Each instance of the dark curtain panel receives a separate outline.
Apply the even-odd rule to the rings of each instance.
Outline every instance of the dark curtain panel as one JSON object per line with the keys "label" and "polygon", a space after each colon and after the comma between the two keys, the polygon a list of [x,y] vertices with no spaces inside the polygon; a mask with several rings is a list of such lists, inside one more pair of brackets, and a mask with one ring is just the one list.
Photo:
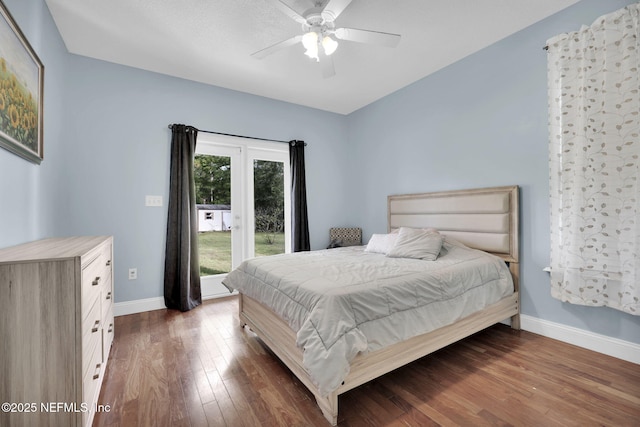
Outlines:
{"label": "dark curtain panel", "polygon": [[310,244],[308,220],[305,171],[305,159],[304,155],[305,143],[302,141],[290,141],[290,155],[291,177],[292,181],[291,190],[292,220],[292,252],[306,251],[310,251]]}
{"label": "dark curtain panel", "polygon": [[194,127],[173,124],[172,130],[170,176],[170,190],[168,206],[168,215],[165,260],[164,293],[166,307],[183,311],[187,311],[201,304],[201,287],[199,269],[197,226],[197,215],[195,203],[195,189],[193,163],[197,136],[197,131]]}

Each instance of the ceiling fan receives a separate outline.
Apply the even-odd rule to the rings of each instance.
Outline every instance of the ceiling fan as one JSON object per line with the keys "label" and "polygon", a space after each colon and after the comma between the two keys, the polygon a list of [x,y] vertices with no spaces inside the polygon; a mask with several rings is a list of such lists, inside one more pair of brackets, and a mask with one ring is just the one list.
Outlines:
{"label": "ceiling fan", "polygon": [[[279,50],[295,45],[301,41],[306,50],[305,55],[322,64],[322,73],[325,78],[335,75],[333,60],[330,55],[337,49],[339,43],[336,39],[341,40],[372,44],[389,47],[395,47],[399,43],[401,36],[396,34],[349,28],[336,28],[334,22],[338,17],[348,6],[353,0],[329,0],[323,8],[322,2],[318,2],[311,8],[301,14],[294,10],[286,4],[279,0],[265,0],[302,25],[303,34],[296,36],[255,52],[250,56],[261,59]],[[320,55],[324,57],[320,62]]]}

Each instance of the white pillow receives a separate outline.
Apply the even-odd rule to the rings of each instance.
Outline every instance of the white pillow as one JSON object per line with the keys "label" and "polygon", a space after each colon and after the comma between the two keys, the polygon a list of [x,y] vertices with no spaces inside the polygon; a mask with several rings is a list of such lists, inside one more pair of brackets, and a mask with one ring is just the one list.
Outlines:
{"label": "white pillow", "polygon": [[373,234],[370,239],[365,250],[366,252],[379,253],[386,255],[389,251],[395,244],[399,234],[393,233],[388,234]]}
{"label": "white pillow", "polygon": [[391,250],[387,253],[387,257],[402,258],[412,258],[433,261],[438,257],[443,241],[443,236],[436,232],[409,228],[405,227],[401,227],[395,244]]}

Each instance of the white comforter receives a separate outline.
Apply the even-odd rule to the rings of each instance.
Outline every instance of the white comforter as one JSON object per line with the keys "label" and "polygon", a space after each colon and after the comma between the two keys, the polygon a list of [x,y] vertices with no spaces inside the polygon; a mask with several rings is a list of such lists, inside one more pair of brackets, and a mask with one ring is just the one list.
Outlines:
{"label": "white comforter", "polygon": [[440,255],[436,261],[396,258],[365,252],[363,247],[350,247],[256,258],[244,262],[224,279],[223,283],[231,290],[235,289],[269,307],[286,321],[297,334],[297,345],[303,349],[303,363],[323,397],[338,388],[348,373],[350,361],[360,352],[372,351],[452,323],[499,300],[513,292],[513,284],[508,268],[499,258],[445,239]]}

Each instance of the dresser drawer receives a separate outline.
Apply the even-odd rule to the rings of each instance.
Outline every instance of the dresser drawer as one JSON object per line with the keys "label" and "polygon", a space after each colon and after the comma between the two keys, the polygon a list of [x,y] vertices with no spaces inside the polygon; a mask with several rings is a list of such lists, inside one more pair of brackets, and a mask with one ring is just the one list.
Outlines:
{"label": "dresser drawer", "polygon": [[102,343],[103,345],[102,349],[103,353],[103,362],[106,363],[108,359],[110,348],[114,338],[114,318],[112,314],[104,320],[103,337]]}
{"label": "dresser drawer", "polygon": [[101,340],[102,342],[102,329],[101,302],[99,298],[95,298],[88,313],[87,317],[82,324],[82,371],[84,375],[90,367],[91,360],[96,349],[97,348],[102,349]]}
{"label": "dresser drawer", "polygon": [[82,300],[82,307],[83,319],[85,319],[92,300],[101,294],[105,283],[108,283],[107,287],[111,288],[111,273],[112,269],[111,264],[111,245],[105,245],[100,248],[96,257],[87,265],[82,269],[82,282],[81,286]]}
{"label": "dresser drawer", "polygon": [[113,291],[113,282],[110,273],[108,277],[102,285],[101,294],[102,314],[103,318],[107,316],[113,312],[113,302],[114,298]]}
{"label": "dresser drawer", "polygon": [[104,365],[102,361],[102,356],[101,347],[99,348],[95,348],[94,351],[89,359],[89,369],[84,373],[83,380],[83,402],[87,403],[91,402],[87,412],[83,412],[83,425],[87,427],[87,422],[92,413],[95,409],[95,404],[97,402],[100,386],[102,382],[102,376],[104,372]]}
{"label": "dresser drawer", "polygon": [[103,353],[103,362],[107,360],[111,344],[114,337],[114,319],[113,310],[114,306],[113,297],[113,293],[111,289],[104,287],[102,295],[102,313],[103,345],[102,349]]}

